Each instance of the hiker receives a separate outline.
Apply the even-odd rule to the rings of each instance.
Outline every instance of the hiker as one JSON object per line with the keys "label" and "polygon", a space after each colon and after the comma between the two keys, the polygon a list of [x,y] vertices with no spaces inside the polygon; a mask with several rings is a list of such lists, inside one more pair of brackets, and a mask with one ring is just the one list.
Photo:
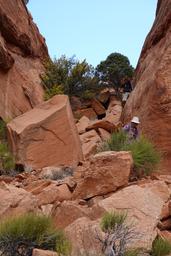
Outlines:
{"label": "hiker", "polygon": [[122,98],[122,102],[123,108],[127,100],[128,99],[131,92],[133,88],[132,89],[132,85],[129,79],[126,79],[122,86],[123,90]]}
{"label": "hiker", "polygon": [[127,124],[123,127],[123,131],[127,133],[128,135],[129,140],[135,140],[139,138],[139,133],[138,128],[137,128],[140,123],[139,118],[135,116],[134,116],[131,121],[131,122]]}

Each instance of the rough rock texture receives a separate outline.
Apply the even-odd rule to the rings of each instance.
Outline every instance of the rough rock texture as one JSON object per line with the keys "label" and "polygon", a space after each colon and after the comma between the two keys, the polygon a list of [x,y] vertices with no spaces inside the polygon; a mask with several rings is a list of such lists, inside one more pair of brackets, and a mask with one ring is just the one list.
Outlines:
{"label": "rough rock texture", "polygon": [[101,128],[100,129],[99,127],[98,132],[103,142],[104,141],[109,140],[111,136],[111,134],[107,131]]}
{"label": "rough rock texture", "polygon": [[139,61],[136,71],[134,85],[135,83],[135,88],[126,105],[123,118],[125,122],[126,122],[135,115],[139,116],[141,123],[142,132],[146,134],[158,147],[163,152],[165,152],[165,158],[162,165],[161,172],[165,171],[170,172],[171,158],[171,142],[170,138],[171,122],[171,46],[171,0],[163,0],[158,2],[156,18],[152,28],[146,39]]}
{"label": "rough rock texture", "polygon": [[91,103],[92,107],[96,113],[98,115],[102,115],[106,113],[106,111],[104,107],[98,100],[94,98],[94,100],[93,98]]}
{"label": "rough rock texture", "polygon": [[81,146],[76,127],[73,118],[68,98],[69,97],[62,95],[58,96],[55,96],[50,100],[39,105],[33,109],[18,117],[14,119],[8,124],[9,138],[12,150],[16,158],[16,162],[30,168],[40,168],[48,166],[55,166],[64,165],[73,166],[77,165],[80,160],[82,160],[82,153]]}
{"label": "rough rock texture", "polygon": [[78,122],[76,125],[77,127],[78,133],[81,134],[85,132],[87,127],[89,126],[90,122],[89,118],[88,118],[85,116],[83,116]]}
{"label": "rough rock texture", "polygon": [[92,221],[88,218],[87,217],[83,217],[78,219],[66,228],[65,231],[68,237],[72,244],[72,256],[77,255],[85,255],[85,253],[88,253],[88,255],[100,255],[101,253],[102,247],[97,238],[97,233],[101,233],[98,221]]}
{"label": "rough rock texture", "polygon": [[67,185],[56,186],[54,183],[46,188],[39,194],[37,196],[39,202],[37,203],[40,205],[44,205],[51,204],[57,201],[62,201],[71,199],[71,192],[69,190]]}
{"label": "rough rock texture", "polygon": [[101,217],[105,212],[106,211],[102,208],[98,206],[90,207],[86,204],[86,201],[82,200],[85,204],[81,205],[81,202],[76,200],[77,201],[65,201],[60,204],[56,203],[53,208],[52,211],[52,216],[55,224],[57,228],[62,228],[62,229],[66,227],[72,223],[76,220],[80,218],[85,217],[92,219],[90,220],[95,220]]}
{"label": "rough rock texture", "polygon": [[17,116],[27,111],[43,100],[43,90],[40,84],[40,78],[39,76],[43,70],[42,60],[48,57],[48,53],[44,39],[40,34],[36,26],[33,21],[31,16],[22,0],[7,0],[9,1],[0,0],[0,103],[0,116],[6,120]]}
{"label": "rough rock texture", "polygon": [[122,108],[121,101],[117,100],[115,96],[112,96],[110,100],[109,106],[106,112],[106,118],[105,116],[104,120],[108,121],[118,127],[120,125],[120,121],[122,112]]}
{"label": "rough rock texture", "polygon": [[9,216],[22,214],[30,212],[38,212],[38,201],[35,196],[21,188],[16,188],[16,187],[12,185],[8,185],[3,182],[1,182],[0,185],[0,216],[1,218]]}
{"label": "rough rock texture", "polygon": [[[151,248],[152,243],[157,233],[157,229],[156,227],[160,217],[164,203],[169,199],[170,194],[166,184],[160,181],[155,181],[150,184],[150,187],[148,183],[147,186],[143,187],[135,185],[125,188],[115,193],[110,197],[99,202],[98,205],[103,208],[107,211],[117,210],[122,211],[122,210],[127,212],[129,220],[129,223],[134,223],[135,232],[139,234],[137,234],[137,238],[134,242],[134,246],[142,248]],[[161,187],[162,189],[163,192],[161,192]],[[159,190],[156,189],[159,188]]]}
{"label": "rough rock texture", "polygon": [[91,130],[91,131],[85,133],[81,135],[80,134],[80,138],[82,146],[83,154],[86,160],[91,155],[96,153],[98,146],[101,142],[101,138],[100,137],[95,130]]}
{"label": "rough rock texture", "polygon": [[77,183],[77,186],[73,194],[73,198],[78,198],[87,199],[99,195],[104,195],[110,192],[114,191],[118,188],[128,184],[128,181],[131,169],[132,163],[133,163],[131,154],[128,152],[113,152],[107,151],[109,152],[103,152],[95,155],[88,164],[88,166],[83,166],[79,167],[75,173],[75,179]]}
{"label": "rough rock texture", "polygon": [[97,117],[96,113],[95,112],[92,108],[88,108],[84,109],[81,109],[74,112],[74,117],[79,119],[80,118],[84,116],[85,116],[91,120],[95,120]]}

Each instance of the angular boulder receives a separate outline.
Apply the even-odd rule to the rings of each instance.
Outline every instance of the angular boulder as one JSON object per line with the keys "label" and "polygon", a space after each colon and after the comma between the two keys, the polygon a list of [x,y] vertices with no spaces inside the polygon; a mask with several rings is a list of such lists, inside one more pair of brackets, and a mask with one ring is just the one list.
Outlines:
{"label": "angular boulder", "polygon": [[41,168],[49,166],[60,166],[58,165],[76,166],[78,162],[82,160],[82,151],[80,142],[77,130],[74,122],[72,113],[69,102],[68,97],[64,95],[58,95],[36,107],[32,110],[14,119],[7,125],[8,129],[8,135],[10,144],[17,163],[23,165],[28,168]]}
{"label": "angular boulder", "polygon": [[104,115],[106,112],[105,108],[98,100],[94,98],[95,99],[92,99],[91,105],[93,109],[96,113],[98,115]]}
{"label": "angular boulder", "polygon": [[161,173],[170,173],[171,159],[171,142],[170,138],[171,130],[171,57],[171,0],[159,0],[157,8],[156,17],[152,28],[145,41],[138,64],[136,69],[134,83],[135,87],[128,100],[124,109],[123,120],[125,123],[131,120],[132,116],[139,116],[141,123],[141,130],[156,146],[163,154],[164,158],[160,170]]}
{"label": "angular boulder", "polygon": [[83,116],[78,122],[76,125],[77,127],[78,133],[81,134],[85,132],[87,127],[89,126],[90,122],[89,118],[88,118],[85,116]]}
{"label": "angular boulder", "polygon": [[117,100],[113,95],[110,100],[110,103],[108,108],[106,112],[106,118],[105,116],[104,120],[108,121],[113,124],[117,127],[121,124],[121,120],[122,108],[121,101]]}
{"label": "angular boulder", "polygon": [[38,201],[36,197],[29,192],[28,192],[21,188],[18,188],[12,185],[8,185],[3,182],[1,182],[0,185],[0,216],[1,218],[9,216],[13,216],[23,214],[30,212],[38,212]]}
{"label": "angular boulder", "polygon": [[133,162],[132,158],[131,153],[127,152],[113,152],[107,151],[109,152],[103,152],[95,155],[87,165],[79,167],[75,173],[75,179],[77,184],[76,188],[73,193],[73,198],[77,198],[88,199],[95,196],[100,195],[104,195],[108,193],[116,191],[117,188],[127,185],[131,169]]}
{"label": "angular boulder", "polygon": [[98,148],[98,146],[101,142],[101,138],[100,137],[95,130],[91,130],[91,131],[85,133],[81,135],[80,136],[81,143],[82,145],[83,154],[85,159],[89,158],[91,155],[95,154]]}
{"label": "angular boulder", "polygon": [[78,119],[79,119],[84,116],[85,116],[91,120],[93,120],[97,119],[97,116],[95,112],[92,108],[88,108],[84,109],[81,109],[74,112],[74,117]]}
{"label": "angular boulder", "polygon": [[99,128],[101,128],[109,132],[110,133],[111,133],[117,130],[117,127],[110,121],[112,120],[107,121],[109,120],[106,120],[106,118],[101,119],[103,120],[96,120],[91,123],[90,124],[86,129],[88,131],[93,129],[97,131],[98,131]]}
{"label": "angular boulder", "polygon": [[69,190],[67,185],[65,184],[64,184],[60,186],[56,186],[55,184],[52,184],[42,190],[41,193],[35,196],[38,198],[38,205],[40,206],[45,205],[52,204],[57,201],[61,202],[65,200],[70,200],[72,196],[71,192]]}

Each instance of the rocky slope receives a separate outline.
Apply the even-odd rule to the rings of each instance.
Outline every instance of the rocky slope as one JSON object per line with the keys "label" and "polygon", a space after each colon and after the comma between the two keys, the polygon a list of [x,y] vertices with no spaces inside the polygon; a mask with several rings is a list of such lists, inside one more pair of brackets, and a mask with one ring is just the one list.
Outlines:
{"label": "rocky slope", "polygon": [[164,154],[165,158],[161,169],[168,172],[170,171],[171,157],[171,142],[170,138],[171,124],[170,114],[171,116],[171,0],[160,0],[158,3],[155,21],[151,30],[145,41],[136,71],[135,80],[135,88],[126,105],[123,117],[125,123],[127,121],[134,115],[140,116],[142,132],[146,134],[157,146]]}
{"label": "rocky slope", "polygon": [[31,16],[26,7],[23,0],[7,0],[9,1],[0,0],[0,103],[0,117],[7,120],[17,116],[27,111],[43,100],[43,91],[40,85],[40,80],[39,76],[43,69],[42,60],[48,57],[48,51],[44,39],[40,34],[37,27],[34,23]]}

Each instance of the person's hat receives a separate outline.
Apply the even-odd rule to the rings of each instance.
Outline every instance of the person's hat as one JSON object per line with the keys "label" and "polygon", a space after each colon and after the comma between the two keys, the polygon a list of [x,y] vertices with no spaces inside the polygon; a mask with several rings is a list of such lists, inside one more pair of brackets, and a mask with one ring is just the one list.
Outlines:
{"label": "person's hat", "polygon": [[135,116],[134,116],[131,121],[133,123],[140,124],[139,118]]}

